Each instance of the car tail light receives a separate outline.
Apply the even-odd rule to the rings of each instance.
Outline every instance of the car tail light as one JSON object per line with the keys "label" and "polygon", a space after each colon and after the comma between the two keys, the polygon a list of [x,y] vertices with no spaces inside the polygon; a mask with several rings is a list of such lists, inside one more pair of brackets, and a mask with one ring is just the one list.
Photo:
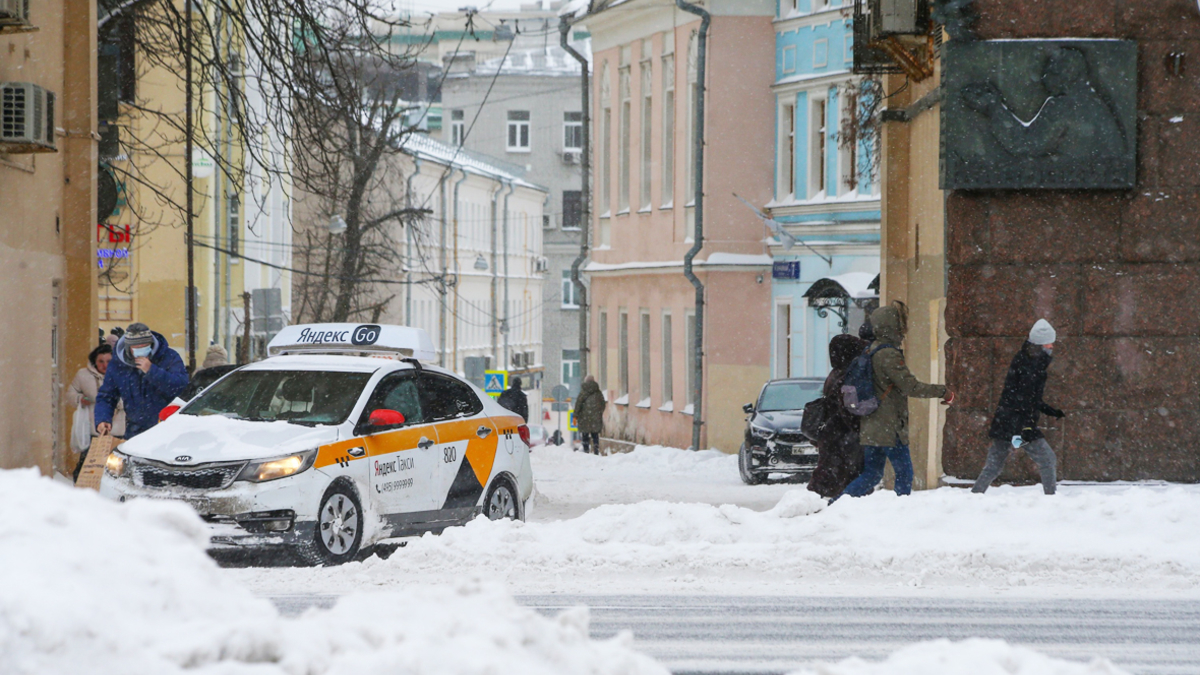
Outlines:
{"label": "car tail light", "polygon": [[527,446],[531,446],[531,440],[530,431],[527,425],[523,424],[518,426],[518,432],[521,439]]}
{"label": "car tail light", "polygon": [[175,405],[169,405],[161,410],[158,416],[158,420],[161,422],[163,421],[180,410],[181,406]]}

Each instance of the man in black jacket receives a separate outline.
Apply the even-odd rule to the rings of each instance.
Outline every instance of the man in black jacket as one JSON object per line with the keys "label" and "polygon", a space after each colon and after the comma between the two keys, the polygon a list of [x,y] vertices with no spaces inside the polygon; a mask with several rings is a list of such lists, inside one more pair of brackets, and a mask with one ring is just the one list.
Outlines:
{"label": "man in black jacket", "polygon": [[519,415],[527,422],[529,413],[527,395],[521,390],[522,382],[521,377],[513,377],[511,387],[503,391],[498,397],[497,402],[503,407]]}
{"label": "man in black jacket", "polygon": [[1056,489],[1056,456],[1038,428],[1039,415],[1043,413],[1056,418],[1063,418],[1065,413],[1043,402],[1043,394],[1056,336],[1054,329],[1044,318],[1033,326],[1028,340],[1014,358],[1007,374],[1004,387],[989,433],[992,440],[986,463],[971,491],[982,494],[1002,471],[1009,457],[1022,449],[1038,466],[1045,494],[1052,495]]}

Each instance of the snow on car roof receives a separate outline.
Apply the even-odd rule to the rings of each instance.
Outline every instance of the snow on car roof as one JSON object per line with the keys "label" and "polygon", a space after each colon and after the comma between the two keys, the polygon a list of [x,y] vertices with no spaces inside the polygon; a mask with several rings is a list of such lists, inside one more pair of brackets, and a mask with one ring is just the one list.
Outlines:
{"label": "snow on car roof", "polygon": [[309,354],[276,356],[244,366],[243,370],[323,370],[349,372],[374,372],[384,367],[411,368],[410,364],[387,358],[337,355]]}

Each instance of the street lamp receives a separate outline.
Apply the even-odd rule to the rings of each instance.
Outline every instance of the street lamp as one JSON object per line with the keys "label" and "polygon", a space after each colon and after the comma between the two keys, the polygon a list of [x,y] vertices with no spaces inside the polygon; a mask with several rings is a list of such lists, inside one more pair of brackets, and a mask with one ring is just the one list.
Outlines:
{"label": "street lamp", "polygon": [[329,232],[336,235],[345,232],[347,228],[347,224],[343,217],[335,214],[335,215],[331,217],[328,227]]}

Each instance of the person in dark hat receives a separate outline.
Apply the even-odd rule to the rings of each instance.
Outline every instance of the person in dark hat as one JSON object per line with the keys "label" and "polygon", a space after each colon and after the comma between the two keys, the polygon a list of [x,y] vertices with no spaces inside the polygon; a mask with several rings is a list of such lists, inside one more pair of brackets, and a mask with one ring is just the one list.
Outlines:
{"label": "person in dark hat", "polygon": [[94,414],[97,432],[102,436],[111,432],[113,416],[118,404],[123,402],[126,416],[125,438],[132,438],[157,424],[159,413],[188,385],[188,375],[182,359],[168,344],[165,338],[141,322],[130,324],[117,343],[113,357],[97,395]]}

